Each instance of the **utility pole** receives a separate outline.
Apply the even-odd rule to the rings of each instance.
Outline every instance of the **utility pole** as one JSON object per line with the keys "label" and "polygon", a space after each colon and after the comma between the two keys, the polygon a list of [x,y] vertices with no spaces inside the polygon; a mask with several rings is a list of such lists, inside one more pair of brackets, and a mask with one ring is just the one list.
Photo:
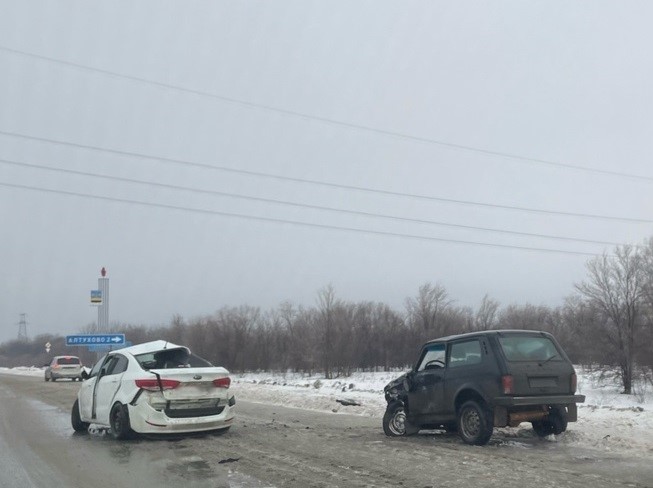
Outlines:
{"label": "utility pole", "polygon": [[106,277],[106,270],[103,266],[101,270],[101,276],[98,280],[98,288],[101,292],[102,302],[98,307],[98,332],[103,333],[108,332],[109,326],[109,278]]}
{"label": "utility pole", "polygon": [[20,316],[18,335],[18,340],[24,342],[28,341],[27,332],[27,325],[26,318],[27,314],[25,313],[21,313]]}

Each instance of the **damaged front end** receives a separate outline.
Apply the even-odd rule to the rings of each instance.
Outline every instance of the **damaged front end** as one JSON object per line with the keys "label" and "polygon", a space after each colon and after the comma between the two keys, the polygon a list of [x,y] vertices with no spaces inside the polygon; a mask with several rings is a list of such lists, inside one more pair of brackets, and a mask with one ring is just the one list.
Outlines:
{"label": "damaged front end", "polygon": [[408,373],[406,373],[388,383],[384,388],[384,392],[386,401],[390,403],[394,401],[403,401],[405,397],[406,393],[408,389],[407,381],[407,377]]}
{"label": "damaged front end", "polygon": [[385,398],[388,404],[383,419],[383,428],[386,435],[392,437],[410,435],[416,434],[419,430],[418,426],[411,423],[409,416],[409,407],[407,399],[407,393],[409,389],[409,383],[411,376],[411,372],[408,372],[388,383],[384,388]]}

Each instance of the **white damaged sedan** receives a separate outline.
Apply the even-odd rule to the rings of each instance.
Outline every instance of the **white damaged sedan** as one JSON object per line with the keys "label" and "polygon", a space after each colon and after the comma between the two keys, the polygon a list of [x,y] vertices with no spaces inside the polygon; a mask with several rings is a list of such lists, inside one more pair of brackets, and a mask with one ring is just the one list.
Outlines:
{"label": "white damaged sedan", "polygon": [[85,432],[91,424],[100,428],[108,429],[116,439],[125,439],[137,434],[187,433],[214,430],[228,430],[234,419],[235,398],[229,392],[230,380],[229,373],[225,368],[212,366],[209,362],[191,353],[188,348],[160,340],[141,344],[110,352],[96,363],[90,372],[85,377],[72,409],[71,418],[73,429],[78,432]]}

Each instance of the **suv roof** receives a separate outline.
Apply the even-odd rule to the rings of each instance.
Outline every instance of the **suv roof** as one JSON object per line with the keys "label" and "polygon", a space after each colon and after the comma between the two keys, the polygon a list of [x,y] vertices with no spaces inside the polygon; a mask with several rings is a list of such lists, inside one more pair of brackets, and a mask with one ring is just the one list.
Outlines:
{"label": "suv roof", "polygon": [[500,329],[498,330],[488,330],[452,335],[431,340],[425,343],[428,344],[447,342],[463,338],[479,337],[509,334],[518,334],[537,335],[550,337],[551,336],[548,332],[533,330],[509,329]]}

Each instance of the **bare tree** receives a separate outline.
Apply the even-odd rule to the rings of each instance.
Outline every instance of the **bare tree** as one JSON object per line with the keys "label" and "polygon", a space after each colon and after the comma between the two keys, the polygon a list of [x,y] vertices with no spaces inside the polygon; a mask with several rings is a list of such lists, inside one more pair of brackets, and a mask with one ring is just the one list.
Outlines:
{"label": "bare tree", "polygon": [[589,261],[587,268],[589,275],[588,281],[575,285],[577,291],[602,313],[606,320],[604,330],[607,338],[616,349],[625,394],[631,394],[632,386],[636,331],[641,322],[641,315],[645,294],[645,274],[642,267],[643,259],[641,252],[629,245],[616,247],[614,256],[603,255]]}
{"label": "bare tree", "polygon": [[307,310],[301,307],[295,308],[289,302],[285,302],[280,305],[278,311],[279,317],[282,325],[282,329],[288,338],[288,364],[296,371],[301,371],[310,375],[317,367],[317,359],[318,341],[316,338],[316,329],[315,325],[317,322],[315,309]]}
{"label": "bare tree", "polygon": [[501,328],[512,329],[539,330],[553,332],[551,325],[551,309],[543,305],[536,306],[531,304],[521,305],[516,305],[512,304],[504,308],[500,314],[499,321]]}
{"label": "bare tree", "polygon": [[[645,297],[645,307],[644,311],[646,330],[641,342],[650,345],[653,341],[653,236],[646,242],[642,251],[643,263],[643,268],[645,283],[644,287]],[[644,348],[641,355],[642,363],[647,364],[650,370],[650,380],[653,384],[653,348]]]}
{"label": "bare tree", "polygon": [[430,335],[441,335],[441,319],[444,313],[453,302],[448,296],[446,289],[442,286],[438,284],[425,283],[420,287],[416,298],[406,298],[406,307],[410,324],[421,331],[420,336],[427,339]]}
{"label": "bare tree", "polygon": [[318,310],[317,325],[320,332],[322,360],[325,378],[330,379],[333,373],[332,371],[334,350],[335,316],[336,302],[334,287],[330,284],[318,292]]}
{"label": "bare tree", "polygon": [[171,342],[178,344],[185,344],[185,322],[182,316],[178,314],[174,314],[172,318],[167,336]]}
{"label": "bare tree", "polygon": [[562,324],[561,330],[556,334],[556,338],[562,345],[572,361],[591,367],[596,364],[617,364],[616,359],[612,357],[614,348],[612,347],[605,334],[595,332],[605,327],[606,318],[600,309],[580,295],[576,294],[566,298],[564,306],[560,308],[560,313]]}
{"label": "bare tree", "polygon": [[497,316],[500,303],[497,301],[492,299],[486,294],[483,298],[479,307],[475,315],[475,326],[477,330],[488,330],[494,328],[497,322]]}
{"label": "bare tree", "polygon": [[653,244],[653,236],[646,243],[641,252],[642,265],[644,276],[644,293],[646,301],[647,313],[649,320],[653,320]]}

